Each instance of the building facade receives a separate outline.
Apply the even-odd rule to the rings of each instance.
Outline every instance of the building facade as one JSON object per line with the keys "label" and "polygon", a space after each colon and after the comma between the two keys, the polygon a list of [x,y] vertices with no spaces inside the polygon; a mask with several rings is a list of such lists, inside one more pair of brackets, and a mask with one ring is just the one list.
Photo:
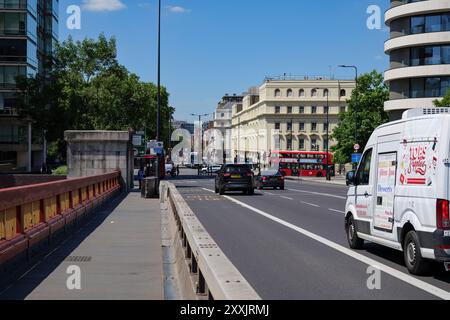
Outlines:
{"label": "building facade", "polygon": [[18,76],[31,77],[39,74],[45,77],[52,66],[54,48],[58,38],[58,18],[59,0],[2,0],[0,4],[0,172],[11,171],[28,171],[39,168],[45,160],[44,151],[44,132],[32,129],[32,119],[27,119],[19,116],[21,107],[20,103],[17,97],[17,89],[16,80]]}
{"label": "building facade", "polygon": [[390,68],[385,73],[385,80],[390,88],[390,100],[385,103],[385,110],[389,113],[391,120],[400,119],[404,110],[421,107],[434,107],[433,101],[443,97],[450,88],[450,2],[446,0],[391,0],[391,6],[385,15],[386,24],[390,29],[390,37],[385,44],[385,51],[390,57]]}
{"label": "building facade", "polygon": [[242,106],[243,96],[235,94],[231,96],[229,95],[225,95],[218,104],[215,112],[213,116],[214,123],[213,128],[219,130],[222,134],[224,138],[231,129],[232,125],[232,111],[234,106]]}
{"label": "building facade", "polygon": [[331,148],[333,141],[328,142],[327,128],[329,135],[339,122],[339,114],[346,111],[347,105],[346,103],[355,87],[355,81],[327,79],[323,77],[296,77],[288,79],[284,78],[279,80],[267,79],[259,88],[251,90],[243,99],[242,108],[234,107],[232,118],[232,151],[236,161],[242,162],[268,164],[271,153],[276,150],[291,151],[322,151],[327,149],[327,142]]}

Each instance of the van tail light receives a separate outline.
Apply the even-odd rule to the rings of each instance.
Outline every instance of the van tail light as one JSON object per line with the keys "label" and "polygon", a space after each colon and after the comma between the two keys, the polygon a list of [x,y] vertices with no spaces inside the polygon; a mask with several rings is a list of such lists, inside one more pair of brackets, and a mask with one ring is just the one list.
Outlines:
{"label": "van tail light", "polygon": [[225,176],[223,177],[229,178],[227,177],[231,177],[231,174],[227,173],[223,175]]}
{"label": "van tail light", "polygon": [[262,177],[262,180],[265,181],[267,180],[267,177]]}
{"label": "van tail light", "polygon": [[438,199],[437,202],[437,225],[438,229],[449,230],[450,228],[449,206],[449,202],[448,200],[444,200]]}

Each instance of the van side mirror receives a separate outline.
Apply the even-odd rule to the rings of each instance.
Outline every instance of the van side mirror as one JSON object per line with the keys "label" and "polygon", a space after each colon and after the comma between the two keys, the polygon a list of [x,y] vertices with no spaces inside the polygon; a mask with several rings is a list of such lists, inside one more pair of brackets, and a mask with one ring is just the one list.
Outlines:
{"label": "van side mirror", "polygon": [[349,186],[356,186],[356,172],[354,171],[349,171],[346,176],[346,185]]}

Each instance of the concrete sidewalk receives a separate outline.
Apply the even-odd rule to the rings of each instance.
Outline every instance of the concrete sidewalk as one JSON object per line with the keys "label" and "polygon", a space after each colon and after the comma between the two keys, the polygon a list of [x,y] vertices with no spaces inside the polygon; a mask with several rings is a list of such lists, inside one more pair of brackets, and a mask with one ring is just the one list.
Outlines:
{"label": "concrete sidewalk", "polygon": [[327,181],[326,178],[319,178],[315,177],[311,178],[307,177],[286,177],[287,180],[300,181],[305,181],[310,182],[327,184],[336,185],[346,186],[346,178],[343,176],[335,176],[337,177],[332,177],[332,181]]}
{"label": "concrete sidewalk", "polygon": [[[158,199],[150,200],[142,199],[140,193],[134,192],[123,198],[115,200],[102,210],[94,214],[93,219],[55,250],[27,274],[13,284],[11,288],[0,295],[0,299],[21,299],[40,300],[44,299],[59,300],[160,300],[164,299],[163,290],[163,284],[160,204]],[[70,266],[79,267],[81,272],[81,290],[69,290],[66,283],[71,275],[67,273]]]}

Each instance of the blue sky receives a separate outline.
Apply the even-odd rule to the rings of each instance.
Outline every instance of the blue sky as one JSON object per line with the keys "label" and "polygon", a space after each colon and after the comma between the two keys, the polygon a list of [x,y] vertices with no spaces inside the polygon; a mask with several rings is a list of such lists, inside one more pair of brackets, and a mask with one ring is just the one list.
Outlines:
{"label": "blue sky", "polygon": [[[171,94],[170,103],[177,109],[176,118],[182,120],[193,120],[189,113],[212,113],[220,99],[225,93],[242,93],[252,86],[261,84],[265,76],[276,76],[285,73],[299,75],[332,75],[349,78],[353,75],[351,70],[346,71],[335,67],[340,64],[356,64],[362,73],[375,69],[381,72],[388,67],[388,59],[383,50],[383,45],[388,36],[385,26],[382,30],[369,30],[365,23],[369,16],[366,12],[369,5],[381,6],[382,16],[390,3],[386,0],[233,0],[163,0],[162,35],[162,82]],[[85,37],[96,38],[102,31],[107,36],[116,36],[119,62],[146,81],[156,82],[156,56],[157,0],[60,0],[60,41],[71,35],[77,40]],[[81,30],[68,30],[66,26],[66,8],[74,4],[82,6]]]}

